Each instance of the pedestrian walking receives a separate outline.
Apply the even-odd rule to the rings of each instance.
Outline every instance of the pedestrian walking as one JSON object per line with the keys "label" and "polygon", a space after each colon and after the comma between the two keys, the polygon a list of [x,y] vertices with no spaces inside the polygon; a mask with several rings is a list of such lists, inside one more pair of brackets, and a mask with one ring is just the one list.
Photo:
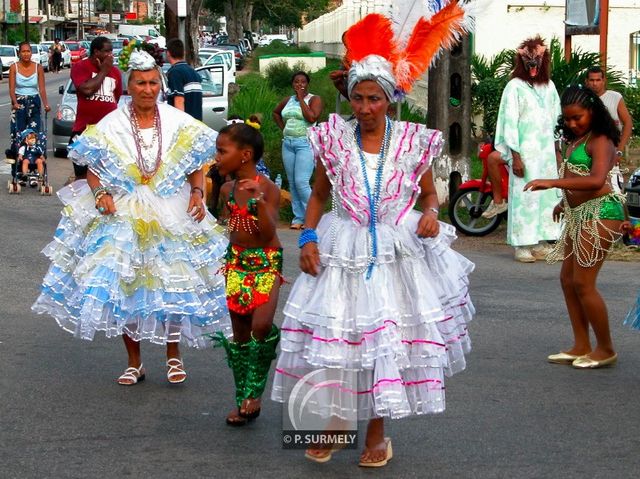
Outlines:
{"label": "pedestrian walking", "polygon": [[[73,144],[89,125],[96,124],[109,113],[117,109],[119,100],[122,94],[122,75],[118,67],[114,65],[113,50],[112,43],[108,38],[100,36],[92,40],[90,47],[90,53],[89,57],[73,65],[70,76],[77,93],[77,104],[76,117],[73,125],[69,145]],[[73,162],[74,173],[75,179],[85,179],[87,174],[87,166]]]}
{"label": "pedestrian walking", "polygon": [[[315,393],[304,394],[309,414],[329,419],[328,429],[339,430],[343,418],[369,421],[359,465],[363,467],[382,467],[393,457],[391,439],[384,434],[384,419],[444,411],[444,377],[465,369],[465,354],[471,349],[467,323],[475,312],[468,293],[468,276],[474,265],[449,247],[455,237],[453,227],[438,221],[438,202],[431,165],[441,153],[444,141],[441,132],[415,123],[393,121],[387,115],[388,108],[400,92],[407,92],[442,47],[465,32],[468,19],[464,4],[450,3],[432,17],[439,30],[423,19],[403,49],[393,35],[392,21],[379,14],[370,14],[349,29],[344,37],[348,54],[348,96],[356,119],[349,123],[333,113],[326,122],[309,129],[309,137],[317,163],[316,177],[299,242],[301,275],[296,279],[284,310],[281,345],[272,394],[274,400],[285,403],[303,386],[309,385]],[[306,451],[306,458],[316,462],[328,462],[334,451],[316,443]],[[332,198],[332,212],[323,215],[328,197]]]}
{"label": "pedestrian walking", "polygon": [[227,242],[203,203],[203,174],[200,168],[214,156],[216,133],[190,116],[156,101],[162,85],[161,74],[152,57],[145,52],[131,53],[127,84],[132,102],[105,116],[97,125],[89,126],[71,149],[70,157],[77,164],[88,167],[87,179],[72,183],[58,193],[65,207],[53,241],[43,250],[52,262],[43,282],[41,293],[32,308],[35,312],[51,314],[63,329],[82,339],[92,340],[99,330],[109,337],[122,336],[128,356],[128,365],[117,384],[131,386],[146,378],[139,345],[144,340],[167,346],[166,378],[171,385],[184,382],[187,376],[178,345],[181,341],[192,347],[202,347],[208,344],[205,334],[221,331],[230,335],[228,312],[225,302],[223,278],[219,271]]}
{"label": "pedestrian walking", "polygon": [[276,358],[276,349],[280,335],[278,328],[273,324],[282,277],[282,246],[277,234],[279,212],[280,190],[268,177],[258,172],[257,164],[263,153],[264,143],[261,135],[252,122],[232,124],[222,129],[218,135],[216,163],[220,176],[230,175],[236,179],[223,185],[221,195],[228,209],[228,228],[230,235],[230,242],[225,259],[226,295],[233,328],[233,340],[229,341],[221,332],[216,338],[226,350],[228,363],[233,373],[236,389],[236,407],[227,415],[226,423],[233,426],[243,425],[260,414],[261,402],[272,360]]}
{"label": "pedestrian walking", "polygon": [[306,210],[311,190],[310,182],[314,169],[314,159],[307,136],[309,127],[314,125],[320,117],[323,107],[322,99],[317,95],[313,95],[308,91],[310,78],[306,72],[298,71],[292,75],[291,84],[295,94],[284,98],[276,107],[273,112],[273,119],[283,132],[282,153],[283,162],[290,188],[293,216],[290,228],[295,229],[302,229]]}
{"label": "pedestrian walking", "polygon": [[50,63],[52,72],[58,74],[62,66],[63,61],[62,54],[64,47],[60,42],[60,38],[55,38],[53,43],[50,48]]}
{"label": "pedestrian walking", "polygon": [[175,38],[167,41],[167,57],[171,65],[167,73],[169,90],[168,99],[169,104],[174,107],[187,113],[196,119],[202,121],[203,116],[202,107],[202,88],[200,75],[185,60],[185,52],[184,43],[179,39]]}
{"label": "pedestrian walking", "polygon": [[29,42],[21,42],[18,47],[19,61],[9,66],[9,94],[12,105],[10,120],[10,149],[15,158],[22,141],[22,133],[29,128],[38,134],[42,131],[41,119],[43,107],[46,113],[51,110],[48,102],[43,68],[32,60],[32,50]]}
{"label": "pedestrian walking", "polygon": [[[560,279],[574,336],[574,344],[570,349],[548,356],[549,363],[570,364],[579,369],[591,369],[614,365],[617,358],[610,335],[607,308],[596,286],[597,276],[607,255],[623,233],[622,226],[625,219],[624,196],[614,191],[609,180],[609,173],[616,160],[616,149],[620,140],[620,133],[605,106],[595,92],[581,85],[568,87],[561,97],[562,117],[557,126],[567,144],[560,170],[560,178],[536,179],[529,182],[524,187],[525,191],[538,191],[559,188],[563,190],[563,199],[553,210],[553,218],[556,222],[562,217],[563,229],[559,239],[549,257],[550,261],[563,260]],[[596,347],[592,350],[589,334],[589,326],[593,329],[596,339]]]}
{"label": "pedestrian walking", "polygon": [[550,250],[547,241],[558,239],[559,225],[553,221],[552,212],[558,198],[555,191],[525,191],[523,187],[527,182],[540,177],[552,178],[557,175],[557,165],[554,129],[560,112],[560,104],[558,94],[550,77],[550,54],[543,40],[539,36],[522,41],[516,52],[514,70],[502,94],[496,128],[495,147],[500,154],[493,163],[493,168],[489,170],[494,191],[501,184],[499,165],[503,159],[510,165],[507,243],[515,248],[515,260],[528,263],[545,258]]}

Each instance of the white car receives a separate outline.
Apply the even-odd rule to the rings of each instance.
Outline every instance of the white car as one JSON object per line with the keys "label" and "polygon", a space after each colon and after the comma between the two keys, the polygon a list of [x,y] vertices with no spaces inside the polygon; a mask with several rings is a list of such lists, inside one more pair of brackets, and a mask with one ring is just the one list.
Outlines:
{"label": "white car", "polygon": [[200,49],[199,54],[200,62],[203,67],[209,67],[217,65],[224,67],[224,75],[225,87],[227,91],[230,89],[230,85],[236,81],[236,67],[234,55],[234,51],[226,50],[210,51],[214,49]]}
{"label": "white car", "polygon": [[31,44],[32,54],[32,60],[36,63],[41,64],[45,71],[49,71],[49,55],[47,46],[43,45]]}
{"label": "white car", "polygon": [[200,74],[203,93],[203,102],[202,106],[203,112],[203,122],[211,128],[217,131],[225,127],[228,114],[228,90],[229,82],[225,80],[226,70],[224,66],[216,65],[207,65],[209,66],[196,68],[196,71]]}
{"label": "white car", "polygon": [[[62,46],[62,68],[66,67],[71,68],[71,52],[64,42],[59,42]],[[47,41],[40,44],[43,45],[48,49],[55,43],[52,41]]]}
{"label": "white car", "polygon": [[7,73],[11,65],[19,61],[18,48],[14,46],[10,45],[0,45],[0,57],[2,65],[2,69],[3,73]]}

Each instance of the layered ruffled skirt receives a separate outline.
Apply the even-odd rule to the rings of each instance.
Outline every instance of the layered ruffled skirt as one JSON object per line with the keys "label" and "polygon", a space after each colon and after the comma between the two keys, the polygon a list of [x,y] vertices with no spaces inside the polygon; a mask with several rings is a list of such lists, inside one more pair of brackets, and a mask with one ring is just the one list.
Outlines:
{"label": "layered ruffled skirt", "polygon": [[305,394],[305,406],[314,414],[361,420],[379,417],[399,418],[413,414],[439,413],[445,409],[445,391],[444,378],[465,369],[465,354],[471,351],[467,325],[475,311],[468,295],[468,274],[475,268],[472,263],[449,247],[455,237],[452,226],[441,223],[437,238],[421,239],[415,233],[420,215],[413,211],[401,225],[378,224],[378,256],[371,278],[367,280],[365,271],[369,252],[369,235],[366,227],[358,226],[348,219],[336,219],[333,213],[325,215],[318,226],[319,244],[322,267],[317,277],[303,274],[296,280],[284,310],[285,318],[282,329],[281,352],[276,369],[272,398],[280,402],[291,401],[292,391],[298,394],[303,384],[312,391]]}
{"label": "layered ruffled skirt", "polygon": [[145,185],[138,185],[132,193],[115,195],[116,215],[100,216],[95,209],[93,196],[86,182],[78,181],[61,190],[59,196],[65,206],[53,240],[43,251],[52,263],[43,281],[41,293],[31,309],[38,313],[49,313],[62,328],[80,338],[91,340],[97,331],[104,331],[107,337],[126,334],[136,341],[145,340],[160,344],[182,341],[192,346],[203,347],[210,343],[205,334],[220,331],[229,336],[230,325],[226,303],[223,277],[219,272],[227,241],[209,214],[201,224],[192,220],[186,211],[190,192],[186,185],[177,194],[167,198],[160,197]]}

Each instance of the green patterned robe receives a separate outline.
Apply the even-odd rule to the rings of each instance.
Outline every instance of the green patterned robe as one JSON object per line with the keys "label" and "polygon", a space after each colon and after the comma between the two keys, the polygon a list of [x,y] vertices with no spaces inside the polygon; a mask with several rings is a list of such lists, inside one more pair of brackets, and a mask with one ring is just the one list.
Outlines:
{"label": "green patterned robe", "polygon": [[559,190],[554,189],[532,192],[523,192],[523,186],[535,178],[558,178],[554,141],[554,129],[561,111],[559,97],[553,83],[532,86],[520,79],[514,77],[507,85],[502,95],[496,129],[495,146],[505,160],[511,165],[512,159],[511,149],[520,153],[524,166],[524,178],[517,177],[510,171],[508,214],[507,243],[513,246],[523,246],[534,245],[544,240],[554,240],[558,238],[560,229],[559,224],[554,222],[552,216],[553,207],[559,202]]}

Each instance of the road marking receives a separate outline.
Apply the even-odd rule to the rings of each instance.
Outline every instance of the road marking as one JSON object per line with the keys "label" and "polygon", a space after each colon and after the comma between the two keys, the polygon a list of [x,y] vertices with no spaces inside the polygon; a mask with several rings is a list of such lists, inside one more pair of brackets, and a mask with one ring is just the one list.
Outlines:
{"label": "road marking", "polygon": [[4,175],[6,174],[10,175],[11,173],[11,165],[9,164],[0,164],[0,174]]}
{"label": "road marking", "polygon": [[10,102],[8,103],[6,103],[0,104],[0,107],[7,106],[11,105],[12,103]]}

